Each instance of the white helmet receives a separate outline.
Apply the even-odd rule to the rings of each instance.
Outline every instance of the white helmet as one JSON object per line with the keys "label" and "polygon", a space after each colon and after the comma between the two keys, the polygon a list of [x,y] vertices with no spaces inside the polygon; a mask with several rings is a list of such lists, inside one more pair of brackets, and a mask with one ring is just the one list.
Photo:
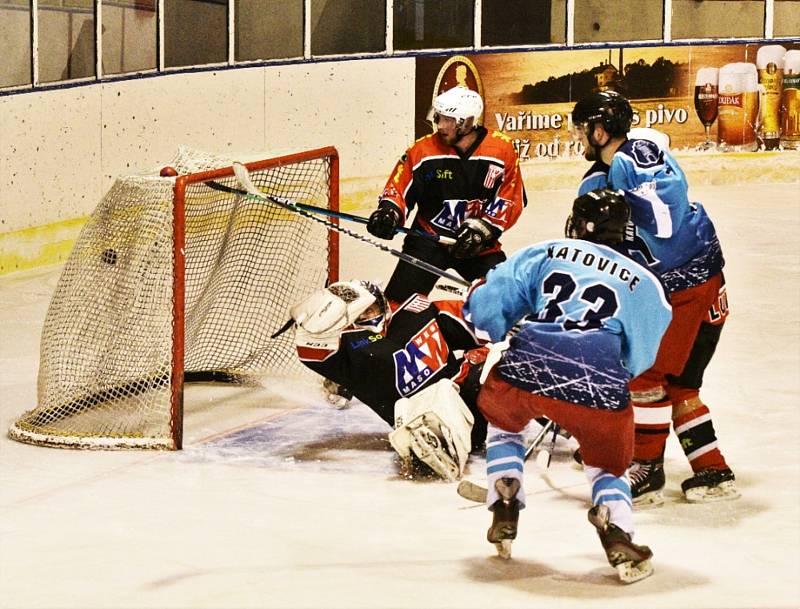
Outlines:
{"label": "white helmet", "polygon": [[461,86],[456,86],[438,95],[433,101],[432,114],[431,118],[435,121],[436,115],[455,118],[460,128],[469,118],[473,118],[473,124],[477,125],[483,113],[483,101],[480,94],[468,88]]}

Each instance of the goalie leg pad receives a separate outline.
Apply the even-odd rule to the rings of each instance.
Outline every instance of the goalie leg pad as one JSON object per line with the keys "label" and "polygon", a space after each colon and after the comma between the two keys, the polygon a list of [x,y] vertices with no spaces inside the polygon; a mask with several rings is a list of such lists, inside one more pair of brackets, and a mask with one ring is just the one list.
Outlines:
{"label": "goalie leg pad", "polygon": [[471,447],[471,432],[474,421],[474,417],[460,397],[457,385],[449,379],[443,379],[411,397],[398,400],[395,405],[395,430],[389,434],[389,440],[392,446],[403,459],[408,459],[412,451],[417,457],[445,480],[452,481],[459,479],[463,473]]}

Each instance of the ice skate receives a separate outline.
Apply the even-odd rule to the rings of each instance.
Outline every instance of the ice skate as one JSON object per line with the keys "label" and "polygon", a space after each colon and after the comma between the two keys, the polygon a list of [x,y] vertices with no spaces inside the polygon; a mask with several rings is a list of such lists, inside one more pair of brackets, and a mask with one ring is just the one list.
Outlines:
{"label": "ice skate", "polygon": [[647,461],[634,461],[629,470],[629,476],[631,487],[632,503],[635,508],[646,509],[663,505],[663,489],[665,485],[665,477],[663,469],[663,458]]}
{"label": "ice skate", "polygon": [[707,469],[699,471],[692,477],[684,481],[681,486],[687,501],[691,503],[703,503],[733,500],[742,496],[735,485],[735,476],[729,468],[724,469]]}
{"label": "ice skate", "polygon": [[595,526],[609,563],[616,569],[620,580],[624,583],[633,583],[649,576],[653,573],[653,568],[650,562],[652,552],[649,547],[633,543],[630,535],[615,525],[609,522],[609,510],[607,506],[601,505],[596,505],[588,511],[588,518],[591,524]]}
{"label": "ice skate", "polygon": [[509,559],[511,555],[511,543],[516,537],[520,506],[520,501],[515,497],[520,487],[520,482],[515,478],[501,478],[495,482],[495,488],[500,495],[499,499],[492,504],[493,516],[492,526],[487,530],[487,540],[495,545],[499,556],[504,559]]}

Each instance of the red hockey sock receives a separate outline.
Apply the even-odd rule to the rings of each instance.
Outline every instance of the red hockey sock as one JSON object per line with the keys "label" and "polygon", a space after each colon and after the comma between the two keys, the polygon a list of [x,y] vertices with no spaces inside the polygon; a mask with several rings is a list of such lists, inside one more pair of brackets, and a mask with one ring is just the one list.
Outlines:
{"label": "red hockey sock", "polygon": [[673,425],[681,445],[694,472],[706,469],[724,469],[728,467],[723,455],[719,449],[713,424],[709,410],[702,402],[698,396],[676,403]]}
{"label": "red hockey sock", "polygon": [[654,402],[633,402],[634,410],[635,436],[634,461],[647,461],[662,458],[669,433],[672,414],[672,405],[669,397],[664,397]]}

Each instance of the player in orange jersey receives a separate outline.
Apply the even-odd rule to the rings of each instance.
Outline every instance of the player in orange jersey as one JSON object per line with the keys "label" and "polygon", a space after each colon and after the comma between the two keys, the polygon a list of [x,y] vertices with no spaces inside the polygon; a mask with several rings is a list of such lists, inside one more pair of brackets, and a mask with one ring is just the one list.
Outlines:
{"label": "player in orange jersey", "polygon": [[[404,240],[403,251],[442,269],[452,268],[469,281],[485,276],[489,269],[506,259],[499,240],[500,236],[516,222],[526,202],[518,156],[508,136],[476,124],[483,111],[483,100],[477,92],[458,86],[443,92],[434,101],[431,117],[435,132],[418,140],[403,155],[396,165],[380,197],[379,207],[369,216],[368,231],[379,238],[391,239],[398,227],[404,225],[411,211],[418,208],[411,227],[417,231],[429,234],[431,238],[410,234]],[[438,277],[400,260],[384,292],[391,301],[402,302],[415,293],[428,295]],[[440,236],[455,238],[455,244],[444,245],[436,240]]]}

